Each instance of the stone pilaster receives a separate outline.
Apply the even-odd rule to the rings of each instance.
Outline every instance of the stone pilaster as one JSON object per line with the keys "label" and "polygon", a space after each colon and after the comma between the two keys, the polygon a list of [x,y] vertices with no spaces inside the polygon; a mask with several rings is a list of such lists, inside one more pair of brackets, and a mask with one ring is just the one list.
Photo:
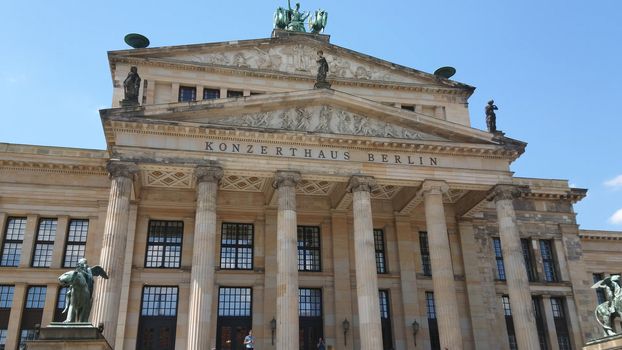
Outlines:
{"label": "stone pilaster", "polygon": [[355,255],[358,313],[360,344],[360,350],[373,350],[382,349],[382,333],[381,329],[376,266],[373,233],[373,226],[370,193],[376,181],[371,177],[359,176],[354,176],[350,179],[349,188],[353,194],[354,251]]}
{"label": "stone pilaster", "polygon": [[443,193],[448,192],[448,185],[442,181],[434,181],[426,180],[423,184],[421,189],[424,199],[425,213],[431,264],[434,293],[436,304],[437,319],[441,349],[462,349],[462,338],[455,285],[450,248],[443,202]]}
{"label": "stone pilaster", "polygon": [[524,191],[521,187],[510,185],[497,185],[491,192],[489,198],[495,202],[499,227],[499,232],[504,262],[509,296],[518,348],[522,350],[540,349],[529,284],[520,239],[513,203],[513,199],[519,197]]}
{"label": "stone pilaster", "polygon": [[296,185],[300,180],[300,174],[296,172],[284,171],[278,171],[273,185],[276,189],[278,197],[277,232],[277,291],[276,318],[277,322],[276,337],[276,350],[283,350],[297,349],[299,345],[299,325],[298,300],[299,292],[298,283],[297,238]]}
{"label": "stone pilaster", "polygon": [[[111,161],[106,166],[112,180],[104,229],[102,246],[99,265],[107,272],[109,279],[97,279],[95,287],[92,320],[94,325],[103,323],[104,327],[103,335],[113,348],[114,348],[116,327],[118,316],[125,253],[126,235],[128,228],[128,220],[130,208],[130,200],[133,177],[138,171],[137,165],[129,162]],[[92,261],[90,265],[96,265]]]}
{"label": "stone pilaster", "polygon": [[197,199],[195,219],[195,226],[193,248],[193,259],[190,284],[190,296],[188,316],[188,341],[187,350],[199,350],[211,348],[210,343],[210,330],[214,328],[210,324],[212,313],[212,304],[214,292],[214,278],[215,258],[213,252],[216,241],[216,204],[219,181],[223,175],[223,169],[218,166],[201,166],[196,169],[195,174],[197,181]]}

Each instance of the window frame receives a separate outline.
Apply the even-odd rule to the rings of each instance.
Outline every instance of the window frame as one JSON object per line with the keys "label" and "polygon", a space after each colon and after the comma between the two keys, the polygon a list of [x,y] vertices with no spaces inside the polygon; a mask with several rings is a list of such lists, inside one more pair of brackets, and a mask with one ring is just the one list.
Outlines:
{"label": "window frame", "polygon": [[[297,250],[298,272],[322,272],[322,254],[321,250],[322,246],[320,226],[298,225],[297,228]],[[311,252],[317,252],[317,264],[312,266],[311,268],[307,268],[307,253]],[[309,235],[312,235],[317,233],[317,247],[312,246],[313,244],[313,237],[309,240]],[[302,252],[303,261],[299,260]],[[302,242],[300,239],[302,229]]]}
{"label": "window frame", "polygon": [[[144,264],[144,268],[165,269],[177,269],[181,268],[182,253],[183,247],[184,225],[183,220],[161,220],[151,219],[148,224],[146,246]],[[164,236],[164,242],[150,242],[151,235],[156,233],[151,231],[153,223],[165,223],[164,228],[165,231]],[[162,254],[160,264],[160,266],[147,266],[150,258],[150,246],[162,246]],[[177,266],[165,266],[167,260],[166,247],[179,247],[179,254],[177,262]],[[172,243],[166,242],[170,233],[168,230],[172,230],[172,223],[177,223],[181,224],[179,227],[179,243],[171,242]]]}
{"label": "window frame", "polygon": [[387,265],[386,252],[386,238],[383,229],[373,229],[374,240],[374,244],[376,267],[376,272],[379,274],[387,274],[389,273]]}
{"label": "window frame", "polygon": [[[217,311],[217,317],[252,317],[253,313],[253,287],[231,286],[221,286],[218,288]],[[228,291],[238,290],[241,291],[248,291],[248,294],[238,293],[231,293],[223,294],[223,290]],[[249,300],[248,302],[243,301],[243,298],[248,296]],[[248,307],[241,308],[243,307],[236,308],[235,305],[244,306],[248,305]],[[241,297],[239,299],[235,299],[235,297],[239,296]],[[229,297],[227,301],[225,297]],[[233,305],[233,308],[228,306]]]}
{"label": "window frame", "polygon": [[[254,245],[255,241],[254,232],[254,224],[250,223],[243,223],[223,222],[221,225],[221,234],[219,262],[219,268],[222,270],[254,270]],[[223,257],[224,249],[234,249],[235,251],[234,263],[235,267],[223,267]],[[235,227],[235,244],[224,243],[225,237],[225,226]],[[250,227],[250,244],[239,244],[241,233],[246,231],[241,227]],[[243,253],[241,257],[241,251],[250,248],[250,267],[238,267],[246,262],[244,260],[240,261],[240,259],[244,259]]]}
{"label": "window frame", "polygon": [[[205,87],[204,86],[202,99],[205,100],[209,100],[220,99],[220,89],[214,88],[209,88]],[[209,92],[215,92],[214,96],[216,96],[217,97],[207,98],[206,97],[206,93],[208,93]]]}
{"label": "window frame", "polygon": [[[8,217],[5,224],[4,231],[2,247],[0,259],[0,267],[18,267],[21,260],[21,256],[26,228],[27,222],[27,217],[22,217],[17,216],[13,217]],[[4,258],[10,256],[5,254],[5,249],[7,248],[7,244],[15,244],[15,250],[16,254],[11,255],[12,259],[9,261],[15,264],[8,264],[8,260]],[[17,237],[19,238],[21,235],[21,239],[9,238],[9,229],[11,226],[12,220],[20,221],[19,226],[17,229],[14,226],[11,230],[11,237],[15,236],[14,230],[18,230]]]}
{"label": "window frame", "polygon": [[[189,102],[196,101],[197,93],[197,87],[195,86],[181,85],[179,86],[178,97],[178,102]],[[181,97],[184,96],[181,91],[192,91],[191,95],[192,99],[186,99]]]}
{"label": "window frame", "polygon": [[[50,268],[51,266],[53,255],[55,238],[56,238],[58,226],[58,218],[40,218],[38,224],[37,233],[36,231],[35,237],[32,256],[31,261],[31,267],[36,268]],[[52,229],[49,231],[53,231],[52,233],[47,235],[51,236],[51,240],[49,239],[45,240],[40,237],[42,232],[42,228],[45,229],[43,226],[45,222],[53,222]],[[47,247],[45,251],[49,254],[42,255],[39,253],[44,251],[43,249],[39,250],[38,248]],[[35,265],[35,263],[40,264],[43,262],[43,265]],[[42,262],[41,258],[45,258]]]}
{"label": "window frame", "polygon": [[[70,219],[67,228],[67,234],[63,254],[63,268],[72,268],[77,266],[77,263],[81,257],[78,257],[74,263],[72,263],[73,258],[69,259],[67,257],[73,257],[73,254],[69,256],[67,255],[69,248],[78,247],[78,251],[82,251],[82,259],[86,254],[86,246],[88,239],[88,234],[90,227],[90,223],[89,219]],[[79,226],[84,228],[84,222],[86,222],[86,231],[84,234],[84,241],[72,240],[71,241],[72,224],[77,222],[81,222],[83,224]],[[80,230],[80,237],[82,236],[83,230]]]}
{"label": "window frame", "polygon": [[[540,253],[541,253],[543,269],[543,276],[544,282],[554,283],[559,281],[559,275],[557,270],[556,261],[553,248],[553,244],[552,240],[539,240]],[[549,277],[551,274],[552,278]]]}
{"label": "window frame", "polygon": [[[312,288],[300,287],[298,295],[298,303],[299,317],[323,317],[323,294],[321,288]],[[303,310],[309,310],[309,314],[303,314]],[[304,290],[310,293],[307,295],[303,295]],[[303,305],[309,305],[309,307],[302,308]],[[303,300],[307,300],[306,302]]]}
{"label": "window frame", "polygon": [[533,282],[537,281],[538,277],[536,269],[535,269],[533,253],[531,246],[531,239],[527,238],[521,238],[521,248],[524,260],[528,278],[528,282]]}
{"label": "window frame", "polygon": [[503,254],[502,250],[501,241],[499,237],[493,237],[493,251],[495,256],[496,270],[496,274],[497,280],[506,282],[507,278],[505,270]]}
{"label": "window frame", "polygon": [[428,233],[427,231],[419,231],[419,247],[421,257],[422,271],[424,276],[432,276],[432,270],[430,254],[429,248]]}

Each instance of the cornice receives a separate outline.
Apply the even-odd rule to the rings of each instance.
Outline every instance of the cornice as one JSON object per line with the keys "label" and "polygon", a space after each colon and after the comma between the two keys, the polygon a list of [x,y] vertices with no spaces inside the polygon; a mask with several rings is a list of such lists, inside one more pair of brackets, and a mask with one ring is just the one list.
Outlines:
{"label": "cornice", "polygon": [[622,240],[622,231],[604,231],[584,230],[580,230],[578,235],[580,239],[591,240],[613,240],[617,241]]}
{"label": "cornice", "polygon": [[69,164],[41,162],[17,161],[13,160],[0,160],[0,170],[25,171],[44,173],[72,174],[89,175],[98,175],[107,176],[108,172],[103,164],[100,166],[91,165]]}
{"label": "cornice", "polygon": [[[287,73],[273,70],[267,70],[203,63],[194,63],[155,58],[145,58],[121,56],[110,56],[110,64],[114,66],[118,63],[122,63],[130,65],[139,65],[180,70],[200,71],[205,72],[226,74],[234,76],[241,76],[257,78],[266,78],[278,80],[304,81],[313,84],[315,81],[315,77],[310,75],[303,75]],[[472,91],[461,87],[453,87],[449,86],[444,88],[437,86],[373,80],[363,80],[348,78],[344,78],[330,77],[331,84],[334,86],[349,86],[398,90],[468,97],[472,94]]]}
{"label": "cornice", "polygon": [[496,159],[515,159],[522,153],[515,149],[510,149],[495,145],[490,145],[442,142],[438,141],[404,141],[393,139],[386,139],[351,136],[310,135],[305,133],[296,132],[278,133],[266,131],[256,131],[248,129],[235,128],[211,125],[200,126],[180,125],[175,125],[168,123],[138,122],[123,120],[109,120],[104,122],[105,133],[109,145],[114,146],[114,134],[120,132],[138,134],[197,138],[214,137],[224,141],[235,141],[258,142],[277,144],[284,142],[292,145],[305,146],[320,145],[362,150],[376,150],[381,149],[389,151],[406,152],[410,151],[423,153],[468,156]]}

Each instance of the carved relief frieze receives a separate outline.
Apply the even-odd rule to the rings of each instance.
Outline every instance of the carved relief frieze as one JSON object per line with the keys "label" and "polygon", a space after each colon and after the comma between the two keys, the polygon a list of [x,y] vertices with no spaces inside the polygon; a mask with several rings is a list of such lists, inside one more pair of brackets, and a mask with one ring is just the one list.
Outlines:
{"label": "carved relief frieze", "polygon": [[[181,61],[202,63],[206,64],[264,70],[272,70],[287,73],[313,76],[317,73],[316,53],[319,48],[301,44],[292,44],[268,47],[255,46],[251,48],[236,49],[226,52],[220,52],[175,56],[170,59]],[[323,47],[324,55],[330,67],[329,78],[338,78],[411,83],[415,82],[413,78],[391,72],[390,70],[377,64],[373,64],[334,53],[329,52]]]}
{"label": "carved relief frieze", "polygon": [[381,199],[388,200],[393,198],[401,188],[401,187],[393,185],[389,185],[379,184],[372,189],[371,194],[371,198],[374,199]]}
{"label": "carved relief frieze", "polygon": [[414,130],[332,107],[324,104],[324,106],[298,107],[282,110],[249,114],[232,117],[223,117],[211,119],[209,123],[216,124],[295,131],[352,135],[408,139],[413,140],[426,140],[441,141],[441,138]]}

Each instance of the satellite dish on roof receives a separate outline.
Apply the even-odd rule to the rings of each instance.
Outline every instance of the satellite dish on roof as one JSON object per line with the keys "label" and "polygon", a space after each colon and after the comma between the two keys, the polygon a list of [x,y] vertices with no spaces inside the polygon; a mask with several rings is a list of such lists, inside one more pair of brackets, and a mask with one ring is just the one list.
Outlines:
{"label": "satellite dish on roof", "polygon": [[148,47],[150,43],[148,38],[140,34],[136,33],[129,33],[131,34],[127,34],[124,38],[125,43],[135,49],[144,48]]}
{"label": "satellite dish on roof", "polygon": [[454,67],[446,66],[444,67],[438,68],[434,73],[434,75],[447,79],[451,78],[456,72],[456,70]]}

